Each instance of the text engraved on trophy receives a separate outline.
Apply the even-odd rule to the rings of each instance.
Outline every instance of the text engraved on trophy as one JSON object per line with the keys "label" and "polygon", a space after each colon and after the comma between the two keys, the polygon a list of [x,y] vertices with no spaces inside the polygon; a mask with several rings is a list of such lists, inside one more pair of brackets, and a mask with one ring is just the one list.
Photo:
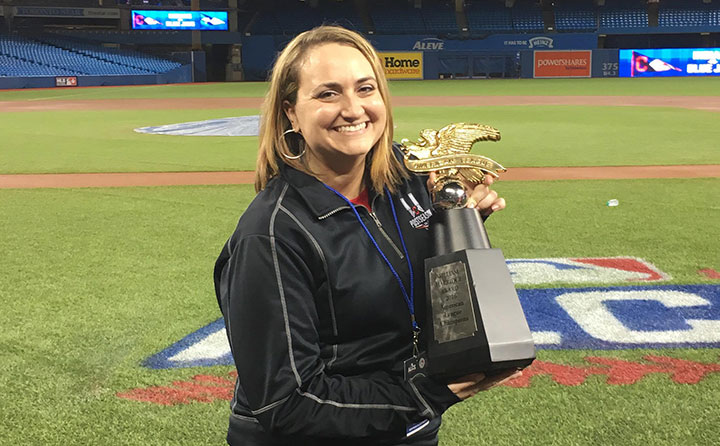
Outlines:
{"label": "text engraved on trophy", "polygon": [[462,261],[456,262],[432,268],[429,273],[434,332],[434,337],[437,342],[441,343],[453,341],[473,336],[477,331],[477,325],[475,317],[466,266]]}

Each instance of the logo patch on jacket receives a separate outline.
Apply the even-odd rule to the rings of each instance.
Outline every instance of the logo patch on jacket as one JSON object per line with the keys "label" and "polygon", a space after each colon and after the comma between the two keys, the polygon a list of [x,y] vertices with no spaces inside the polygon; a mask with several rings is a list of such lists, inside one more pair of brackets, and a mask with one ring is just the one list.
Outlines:
{"label": "logo patch on jacket", "polygon": [[425,210],[416,199],[412,193],[408,193],[410,204],[405,198],[401,198],[400,201],[405,209],[406,209],[411,216],[409,223],[415,229],[427,229],[429,225],[428,222],[432,214],[432,210],[430,209]]}

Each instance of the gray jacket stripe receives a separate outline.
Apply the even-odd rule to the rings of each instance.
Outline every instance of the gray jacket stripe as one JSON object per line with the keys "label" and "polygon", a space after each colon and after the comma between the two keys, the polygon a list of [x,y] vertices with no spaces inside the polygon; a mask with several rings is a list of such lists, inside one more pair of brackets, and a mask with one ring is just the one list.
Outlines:
{"label": "gray jacket stripe", "polygon": [[231,403],[231,412],[234,413],[237,405],[238,404],[237,397],[238,390],[240,382],[239,377],[237,378],[236,378],[233,395]]}
{"label": "gray jacket stripe", "polygon": [[260,422],[255,418],[241,415],[235,413],[231,413],[231,416],[240,420],[249,422],[258,423]]}
{"label": "gray jacket stripe", "polygon": [[338,335],[337,325],[332,295],[332,288],[330,282],[329,272],[325,256],[319,244],[313,236],[289,210],[283,206],[279,208],[286,213],[303,231],[312,242],[316,249],[322,261],[324,272],[328,282],[328,302],[332,319],[333,335],[336,336]]}
{"label": "gray jacket stripe", "polygon": [[346,403],[341,403],[330,400],[323,400],[312,394],[297,389],[297,392],[302,396],[313,400],[321,404],[328,404],[340,408],[363,409],[385,409],[409,412],[417,412],[417,408],[413,407],[401,406],[385,404],[368,404]]}
{"label": "gray jacket stripe", "polygon": [[289,395],[279,400],[261,408],[256,410],[251,410],[252,415],[257,415],[272,409],[284,403],[289,399],[291,395]]}
{"label": "gray jacket stripe", "polygon": [[418,374],[408,381],[413,391],[418,398],[422,403],[425,407],[427,409],[420,414],[424,415],[427,413],[434,417],[435,416],[434,412],[427,402],[423,397],[414,384],[412,380],[420,376],[426,376],[423,374]]}
{"label": "gray jacket stripe", "polygon": [[269,232],[271,247],[278,288],[282,307],[286,334],[288,346],[288,352],[291,368],[294,374],[298,386],[302,387],[302,381],[297,370],[294,357],[287,307],[286,303],[277,254],[276,243],[274,233],[274,225],[276,216],[281,206],[282,201],[289,186],[287,183],[283,189],[271,217],[270,222]]}
{"label": "gray jacket stripe", "polygon": [[327,368],[331,368],[336,360],[337,360],[338,346],[337,344],[333,344],[332,348],[333,352],[333,355],[331,359],[327,364]]}

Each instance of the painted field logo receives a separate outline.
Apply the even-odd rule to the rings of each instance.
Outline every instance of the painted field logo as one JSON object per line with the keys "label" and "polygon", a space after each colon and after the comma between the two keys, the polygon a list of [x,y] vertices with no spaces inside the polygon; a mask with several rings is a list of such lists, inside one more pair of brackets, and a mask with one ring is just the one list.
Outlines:
{"label": "painted field logo", "polygon": [[[672,382],[679,384],[697,384],[710,374],[720,373],[720,363],[707,363],[665,356],[645,355],[642,361],[631,361],[606,357],[587,356],[583,359],[589,364],[579,365],[561,364],[537,360],[528,368],[524,370],[522,375],[503,384],[508,387],[519,388],[531,388],[533,376],[546,376],[561,386],[579,386],[592,376],[604,377],[606,385],[633,385],[647,376],[662,374],[667,376]],[[219,400],[231,401],[237,375],[234,371],[223,376],[209,375],[194,375],[190,380],[174,381],[170,386],[155,386],[131,389],[127,391],[116,393],[119,398],[167,406],[197,402],[204,402],[208,403]]]}
{"label": "painted field logo", "polygon": [[[519,289],[518,293],[537,347],[541,349],[583,349],[608,350],[642,348],[720,348],[720,285],[704,285],[666,286],[646,286],[591,288]],[[143,365],[152,368],[166,368],[233,364],[222,319],[218,319],[146,360]]]}
{"label": "painted field logo", "polygon": [[515,285],[534,285],[558,283],[606,283],[631,282],[652,282],[668,280],[672,278],[658,269],[653,265],[641,259],[630,257],[609,257],[605,258],[550,258],[528,259],[508,259],[507,263]]}

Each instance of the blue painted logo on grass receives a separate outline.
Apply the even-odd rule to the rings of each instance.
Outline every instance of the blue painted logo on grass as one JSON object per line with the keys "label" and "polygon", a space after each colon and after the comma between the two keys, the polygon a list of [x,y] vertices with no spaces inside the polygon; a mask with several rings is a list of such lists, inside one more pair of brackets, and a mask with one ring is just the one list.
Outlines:
{"label": "blue painted logo on grass", "polygon": [[146,359],[143,363],[146,367],[157,369],[219,365],[232,365],[233,361],[230,350],[223,319],[221,318],[188,335],[164,350]]}
{"label": "blue painted logo on grass", "polygon": [[535,289],[519,291],[521,302],[538,347],[548,349],[599,349],[720,347],[720,285],[688,285],[684,286],[648,286],[568,289]]}
{"label": "blue painted logo on grass", "polygon": [[[636,286],[628,287],[529,289],[517,290],[538,349],[599,349],[604,350],[642,348],[694,348],[699,347],[720,348],[720,285],[689,285],[685,286]],[[147,359],[143,364],[151,368],[166,368],[233,364],[222,319],[219,319],[184,338],[161,352]]]}

